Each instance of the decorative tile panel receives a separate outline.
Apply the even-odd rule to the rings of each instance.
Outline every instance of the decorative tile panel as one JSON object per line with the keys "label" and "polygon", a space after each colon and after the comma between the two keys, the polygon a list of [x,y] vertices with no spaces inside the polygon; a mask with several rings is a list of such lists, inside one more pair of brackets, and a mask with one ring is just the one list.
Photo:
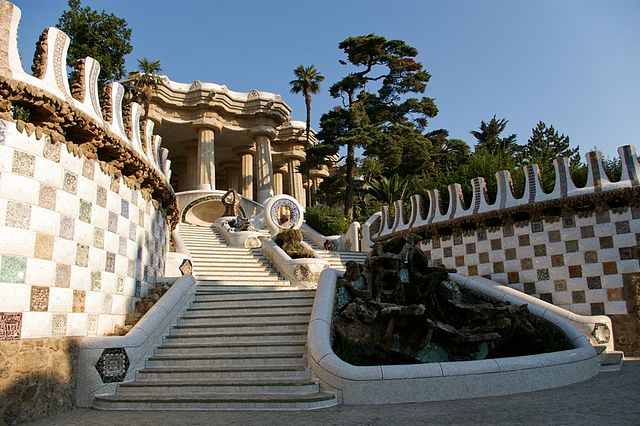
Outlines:
{"label": "decorative tile panel", "polygon": [[44,208],[51,210],[55,210],[56,205],[57,189],[49,185],[42,183],[40,186],[39,197],[38,202],[38,206]]}
{"label": "decorative tile panel", "polygon": [[44,145],[43,154],[44,158],[57,163],[60,161],[61,146],[59,143],[47,141]]}
{"label": "decorative tile panel", "polygon": [[122,382],[124,379],[128,370],[130,363],[128,356],[124,348],[109,348],[104,349],[95,367],[103,382],[104,383]]}
{"label": "decorative tile panel", "polygon": [[72,194],[76,194],[77,188],[77,183],[78,179],[76,174],[71,172],[66,171],[64,175],[63,184],[63,190]]}
{"label": "decorative tile panel", "polygon": [[0,258],[0,282],[21,283],[25,283],[26,265],[26,258],[19,256],[2,255]]}
{"label": "decorative tile panel", "polygon": [[31,207],[30,205],[15,201],[7,201],[7,211],[5,221],[6,225],[12,227],[24,229],[28,229],[30,225],[31,211]]}
{"label": "decorative tile panel", "polygon": [[89,254],[89,245],[77,244],[76,259],[76,265],[79,266],[86,267],[88,266]]}
{"label": "decorative tile panel", "polygon": [[94,247],[101,249],[105,248],[104,247],[104,230],[100,228],[96,227],[95,229],[94,227],[94,236],[93,243]]}
{"label": "decorative tile panel", "polygon": [[56,272],[55,283],[56,287],[69,288],[70,286],[71,266],[67,264],[58,263],[56,266]]}
{"label": "decorative tile panel", "polygon": [[22,317],[22,313],[0,312],[0,341],[17,340],[21,338]]}
{"label": "decorative tile panel", "polygon": [[108,217],[108,231],[115,233],[117,233],[118,221],[118,217],[115,213],[111,212],[109,212]]}
{"label": "decorative tile panel", "polygon": [[106,259],[105,267],[105,271],[111,273],[115,272],[115,260],[116,256],[115,253],[109,252],[107,252]]}
{"label": "decorative tile panel", "polygon": [[12,173],[29,177],[33,177],[35,169],[35,156],[27,153],[18,151],[14,151],[13,159],[12,164]]}
{"label": "decorative tile panel", "polygon": [[103,208],[106,208],[107,198],[107,191],[104,187],[98,186],[96,192],[96,205]]}
{"label": "decorative tile panel", "polygon": [[34,252],[34,257],[40,259],[51,260],[53,252],[54,239],[52,235],[40,233],[36,233],[36,238]]}
{"label": "decorative tile panel", "polygon": [[73,240],[75,231],[75,220],[70,217],[65,215],[61,215],[60,222],[60,237],[69,240]]}
{"label": "decorative tile panel", "polygon": [[121,202],[121,216],[123,216],[125,218],[129,218],[129,202],[126,200],[122,199]]}
{"label": "decorative tile panel", "polygon": [[49,298],[49,288],[47,287],[31,286],[30,306],[30,310],[35,311],[44,312],[48,310]]}
{"label": "decorative tile panel", "polygon": [[81,313],[85,312],[86,291],[82,290],[74,290],[73,293],[72,312],[77,313]]}
{"label": "decorative tile panel", "polygon": [[95,169],[95,165],[94,161],[86,158],[84,158],[83,161],[82,175],[86,178],[93,181],[94,177]]}
{"label": "decorative tile panel", "polygon": [[91,284],[90,289],[93,291],[100,291],[101,289],[101,272],[99,271],[92,271],[91,274]]}
{"label": "decorative tile panel", "polygon": [[84,222],[91,223],[91,218],[92,206],[91,202],[81,199],[80,198],[79,215],[79,219]]}
{"label": "decorative tile panel", "polygon": [[52,318],[51,333],[52,336],[65,336],[67,328],[67,314],[53,314]]}

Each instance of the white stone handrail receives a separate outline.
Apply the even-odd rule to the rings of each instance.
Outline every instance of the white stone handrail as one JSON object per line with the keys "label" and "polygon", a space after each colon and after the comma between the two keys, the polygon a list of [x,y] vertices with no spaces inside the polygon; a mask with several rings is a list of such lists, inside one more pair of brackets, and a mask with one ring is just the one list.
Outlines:
{"label": "white stone handrail", "polygon": [[77,369],[76,404],[80,407],[90,407],[94,395],[113,393],[117,383],[104,383],[95,367],[105,348],[125,348],[129,361],[129,366],[124,381],[129,381],[133,379],[135,372],[143,367],[146,357],[175,321],[177,317],[187,306],[189,301],[195,293],[195,278],[190,275],[185,275],[174,282],[170,288],[125,336],[85,337],[80,342]]}
{"label": "white stone handrail", "polygon": [[388,206],[383,206],[380,212],[374,215],[381,215],[379,231],[365,236],[365,239],[375,240],[381,237],[387,237],[395,233],[461,218],[468,216],[538,203],[600,193],[615,190],[640,186],[640,167],[635,147],[630,144],[617,148],[622,164],[622,174],[618,181],[611,181],[604,171],[602,152],[598,151],[589,152],[585,155],[588,171],[587,184],[583,187],[576,187],[570,172],[570,161],[567,157],[554,159],[555,181],[553,190],[548,193],[543,191],[538,164],[524,166],[525,184],[523,195],[517,198],[513,191],[510,172],[505,170],[496,173],[497,191],[495,202],[490,205],[484,178],[478,177],[471,180],[473,193],[471,201],[466,205],[463,199],[461,185],[454,183],[448,186],[448,208],[443,212],[440,192],[434,189],[428,191],[428,201],[418,194],[411,196],[411,210],[406,211],[401,201],[394,202],[395,215],[391,215]]}
{"label": "white stone handrail", "polygon": [[[284,275],[293,285],[305,288],[315,288],[322,271],[328,267],[328,261],[317,257],[293,259],[280,247],[271,239],[265,239],[262,244],[262,251],[267,258],[271,261],[278,271]],[[313,251],[311,247],[303,241],[301,244],[306,248]]]}
{"label": "white stone handrail", "polygon": [[[309,367],[327,388],[336,392],[344,404],[377,404],[413,402],[493,396],[557,387],[585,380],[597,374],[599,370],[599,358],[590,341],[575,325],[574,314],[559,313],[561,308],[547,306],[545,302],[506,291],[502,294],[499,287],[487,286],[484,281],[452,275],[452,279],[462,285],[489,296],[498,295],[501,299],[520,304],[528,304],[532,313],[542,316],[561,329],[574,345],[574,349],[543,354],[476,361],[377,366],[354,366],[343,361],[332,350],[330,336],[338,271],[329,268],[321,274],[310,320],[307,341]],[[585,322],[598,322],[605,317],[598,317]]]}

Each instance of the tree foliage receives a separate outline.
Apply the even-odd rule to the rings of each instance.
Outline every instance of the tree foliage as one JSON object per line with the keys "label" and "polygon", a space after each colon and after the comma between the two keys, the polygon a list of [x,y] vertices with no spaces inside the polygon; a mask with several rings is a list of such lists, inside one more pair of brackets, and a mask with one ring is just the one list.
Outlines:
{"label": "tree foliage", "polygon": [[63,31],[70,37],[71,41],[68,51],[68,64],[74,68],[80,60],[88,56],[98,61],[101,67],[101,72],[98,79],[100,84],[110,81],[122,79],[126,74],[124,64],[126,55],[132,51],[132,46],[130,42],[131,30],[125,20],[113,14],[108,14],[104,11],[99,13],[89,7],[81,7],[81,0],[68,0],[68,9],[63,12],[58,21],[57,27]]}
{"label": "tree foliage", "polygon": [[522,149],[516,143],[517,138],[516,134],[512,134],[506,137],[501,137],[502,132],[506,129],[508,122],[506,119],[496,119],[495,114],[489,122],[481,121],[479,130],[475,130],[470,132],[477,140],[476,149],[483,149],[488,153],[492,155],[510,156],[519,155]]}
{"label": "tree foliage", "polygon": [[150,60],[144,57],[138,59],[138,70],[129,73],[129,80],[133,83],[133,87],[135,90],[135,95],[139,98],[139,102],[144,106],[144,114],[142,123],[146,122],[148,118],[150,102],[152,97],[161,81],[161,77],[157,74],[162,70],[160,60]]}

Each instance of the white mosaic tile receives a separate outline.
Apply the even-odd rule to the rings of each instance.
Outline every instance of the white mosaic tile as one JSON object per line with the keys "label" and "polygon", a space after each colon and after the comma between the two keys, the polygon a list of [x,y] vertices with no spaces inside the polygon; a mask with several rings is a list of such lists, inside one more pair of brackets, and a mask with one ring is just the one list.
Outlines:
{"label": "white mosaic tile", "polygon": [[90,224],[79,220],[75,220],[74,240],[77,242],[84,245],[92,246],[94,242],[94,226]]}
{"label": "white mosaic tile", "polygon": [[49,290],[49,312],[72,312],[73,294],[73,289],[67,288],[51,287]]}
{"label": "white mosaic tile", "polygon": [[81,290],[89,290],[91,282],[91,271],[87,268],[74,265],[71,265],[71,273],[70,284],[71,288]]}
{"label": "white mosaic tile", "polygon": [[627,314],[626,302],[622,301],[617,301],[615,302],[607,302],[605,305],[605,311],[607,315],[626,314]]}
{"label": "white mosaic tile", "polygon": [[105,234],[105,242],[104,249],[107,251],[113,252],[117,252],[118,251],[119,241],[119,236],[116,234],[107,231]]}
{"label": "white mosaic tile", "polygon": [[33,258],[28,258],[27,260],[25,284],[43,286],[55,286],[56,263],[52,261]]}
{"label": "white mosaic tile", "polygon": [[36,205],[38,204],[39,192],[39,183],[31,178],[4,172],[0,181],[0,198],[18,201],[29,204]]}
{"label": "white mosaic tile", "polygon": [[88,327],[88,316],[84,313],[68,313],[68,325],[67,334],[70,336],[83,336],[87,335]]}
{"label": "white mosaic tile", "polygon": [[32,206],[31,211],[31,220],[30,229],[34,231],[40,232],[52,235],[60,235],[60,214],[54,211],[36,206]]}
{"label": "white mosaic tile", "polygon": [[10,283],[0,283],[0,312],[21,312],[29,310],[30,298],[30,286],[22,284]]}
{"label": "white mosaic tile", "polygon": [[34,252],[34,248],[36,236],[35,232],[25,229],[4,226],[0,226],[0,253],[24,256],[32,256]]}
{"label": "white mosaic tile", "polygon": [[49,312],[32,312],[24,311],[22,318],[22,333],[21,337],[24,339],[48,337],[51,336],[52,318],[52,314]]}
{"label": "white mosaic tile", "polygon": [[68,193],[64,191],[58,191],[57,196],[57,202],[56,207],[59,212],[73,218],[77,218],[79,207],[79,199],[74,195]]}
{"label": "white mosaic tile", "polygon": [[12,169],[12,162],[14,150],[6,145],[0,145],[0,172],[5,173],[11,173]]}
{"label": "white mosaic tile", "polygon": [[91,313],[98,314],[102,313],[102,309],[104,296],[104,293],[96,291],[90,291],[90,290],[86,292],[85,307],[85,313]]}

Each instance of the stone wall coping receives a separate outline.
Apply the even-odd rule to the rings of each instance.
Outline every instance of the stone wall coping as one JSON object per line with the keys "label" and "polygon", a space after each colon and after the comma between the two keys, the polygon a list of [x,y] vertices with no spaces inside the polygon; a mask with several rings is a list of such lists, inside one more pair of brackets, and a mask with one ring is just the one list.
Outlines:
{"label": "stone wall coping", "polygon": [[[545,318],[563,330],[574,344],[575,348],[563,351],[526,356],[463,362],[435,363],[412,365],[370,366],[354,366],[343,361],[333,352],[330,341],[331,323],[335,298],[336,281],[339,273],[336,269],[327,269],[321,274],[310,319],[307,341],[309,366],[325,387],[337,392],[343,404],[374,404],[399,403],[493,396],[558,387],[588,379],[598,373],[599,358],[588,338],[567,319],[575,314],[559,314],[543,305],[521,298],[519,302],[546,308]],[[504,299],[518,300],[511,292],[500,293],[498,287],[487,286],[485,281],[452,275],[451,279],[476,291],[491,296],[498,294]]]}
{"label": "stone wall coping", "polygon": [[132,329],[126,336],[85,337],[81,340],[79,346],[79,356],[77,366],[77,380],[76,403],[79,407],[89,407],[95,394],[102,393],[112,393],[117,383],[103,383],[95,367],[104,349],[111,348],[125,348],[129,360],[130,366],[123,381],[132,381],[136,371],[144,367],[145,359],[176,319],[179,314],[188,306],[188,302],[195,293],[195,278],[191,275],[185,275],[176,280],[170,288],[153,306]]}
{"label": "stone wall coping", "polygon": [[640,186],[640,166],[634,145],[627,145],[617,148],[622,165],[621,179],[613,182],[604,171],[603,154],[599,151],[588,152],[585,156],[588,172],[585,187],[578,187],[570,174],[570,158],[558,158],[554,159],[555,181],[553,191],[545,193],[541,183],[539,166],[535,164],[524,166],[525,184],[522,196],[518,198],[513,192],[510,171],[503,170],[496,173],[497,185],[496,200],[490,205],[484,177],[477,177],[471,180],[473,196],[468,204],[463,200],[461,184],[455,183],[448,186],[448,210],[443,212],[440,192],[434,189],[428,191],[427,201],[419,194],[411,196],[411,209],[405,209],[402,201],[394,201],[395,216],[391,214],[389,206],[382,206],[381,211],[370,217],[380,214],[380,226],[379,231],[370,235],[371,240],[390,238],[395,234],[408,231],[421,230],[436,226],[448,226],[465,219],[477,222],[479,215],[499,216],[501,212],[532,211],[540,210],[545,207],[562,207],[565,200],[587,201],[593,197],[600,197],[619,192],[618,196],[628,198],[628,190],[637,191]]}
{"label": "stone wall coping", "polygon": [[[317,284],[317,278],[323,270],[327,268],[329,264],[326,260],[317,257],[309,258],[292,259],[288,254],[271,239],[265,239],[262,243],[262,252],[286,278],[290,281],[292,285],[307,288],[314,288]],[[309,273],[309,279],[300,279],[296,274],[296,268],[304,267]],[[301,244],[308,249],[313,250],[306,242],[302,241]],[[316,279],[313,279],[315,275]]]}

